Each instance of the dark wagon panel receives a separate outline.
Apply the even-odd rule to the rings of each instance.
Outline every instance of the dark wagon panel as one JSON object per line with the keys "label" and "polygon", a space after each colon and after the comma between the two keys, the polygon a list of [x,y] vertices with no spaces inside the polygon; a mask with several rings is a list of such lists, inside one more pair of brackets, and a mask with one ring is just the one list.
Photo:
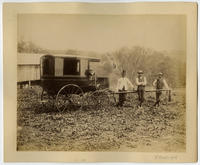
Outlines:
{"label": "dark wagon panel", "polygon": [[102,89],[103,88],[109,88],[109,83],[108,78],[104,77],[102,77],[98,78],[96,82],[97,84],[96,86],[95,83],[93,80],[88,80],[88,78],[80,77],[75,78],[73,77],[69,78],[71,77],[66,78],[58,77],[56,78],[49,78],[43,79],[41,80],[41,84],[44,90],[48,92],[49,94],[53,95],[57,94],[57,93],[64,85],[69,84],[75,84],[79,86],[83,91],[84,92],[95,91],[98,87]]}
{"label": "dark wagon panel", "polygon": [[81,87],[84,92],[86,92],[90,90],[95,90],[95,87],[93,81],[88,82],[87,78],[78,78],[74,79],[73,77],[73,79],[67,78],[69,79],[59,78],[54,79],[48,78],[50,79],[43,79],[41,82],[43,89],[49,93],[50,94],[57,94],[58,92],[64,85],[69,84],[75,84]]}

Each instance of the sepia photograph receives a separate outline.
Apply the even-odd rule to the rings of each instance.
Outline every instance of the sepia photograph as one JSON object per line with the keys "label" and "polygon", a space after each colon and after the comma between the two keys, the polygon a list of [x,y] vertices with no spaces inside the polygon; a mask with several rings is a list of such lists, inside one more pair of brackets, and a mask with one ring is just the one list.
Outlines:
{"label": "sepia photograph", "polygon": [[[196,4],[192,3],[166,3],[160,8],[160,3],[144,3],[118,4],[93,4],[71,3],[46,3],[14,4],[4,4],[4,104],[5,158],[9,161],[61,161],[80,162],[125,161],[148,162],[190,162],[196,160],[197,130],[196,120],[197,110],[197,70],[196,60],[197,56],[196,27],[196,22],[197,11]],[[57,157],[53,158],[54,152]],[[14,156],[9,157],[9,153]]]}
{"label": "sepia photograph", "polygon": [[92,15],[18,14],[17,78],[17,150],[22,151],[113,151],[164,152],[185,152],[185,140],[186,136],[185,127],[185,117],[186,53],[186,17],[173,15],[132,15],[128,16]]}

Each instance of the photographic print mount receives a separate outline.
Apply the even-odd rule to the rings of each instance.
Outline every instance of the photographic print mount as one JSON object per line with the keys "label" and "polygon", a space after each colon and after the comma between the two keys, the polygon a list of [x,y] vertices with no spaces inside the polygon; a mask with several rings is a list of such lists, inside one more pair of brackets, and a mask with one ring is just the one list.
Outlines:
{"label": "photographic print mount", "polygon": [[[191,101],[190,97],[196,98],[196,92],[193,87],[193,93],[190,87],[196,83],[196,65],[195,61],[196,55],[195,43],[191,44],[196,36],[194,24],[189,21],[195,21],[196,3],[144,3],[118,4],[94,4],[64,3],[63,9],[57,10],[61,3],[57,3],[57,7],[52,7],[53,3],[36,3],[34,4],[4,4],[4,24],[6,28],[4,38],[4,72],[11,57],[13,64],[12,74],[8,74],[4,77],[5,91],[9,90],[4,94],[5,102],[4,106],[5,118],[11,113],[10,109],[16,109],[17,115],[9,115],[9,119],[5,121],[5,135],[10,134],[12,138],[17,140],[10,144],[5,138],[5,157],[7,161],[36,161],[32,156],[43,153],[44,157],[37,157],[37,161],[84,161],[105,161],[166,162],[195,161],[191,157],[196,155],[195,151],[196,127],[195,123],[196,105],[196,99]],[[170,88],[172,102],[168,103],[169,95],[162,92],[161,97],[167,98],[167,102],[153,110],[147,106],[153,106],[150,97],[155,102],[158,91],[151,89],[154,80],[159,72],[162,72]],[[45,89],[43,97],[52,97],[60,106],[59,97],[63,102],[63,92],[67,94],[68,103],[76,104],[79,110],[65,110],[66,101],[64,101],[64,110],[54,111],[53,105],[49,105],[54,112],[47,112],[45,108],[40,106],[49,106],[45,101],[38,102],[38,83]],[[179,130],[175,136],[170,141],[180,135],[182,141],[173,148],[165,148],[154,136],[157,130],[158,134],[167,133],[171,136],[172,132],[165,132],[176,128],[170,127],[170,122],[176,121],[180,118]],[[109,90],[107,84],[96,92],[91,88],[93,92],[90,96],[81,85],[73,80],[78,77],[81,82],[86,76],[87,84],[94,78],[94,87],[108,80],[102,79],[101,83],[96,80],[102,77],[109,78]],[[143,70],[143,75],[146,79],[144,102],[141,108],[136,107],[140,101],[137,97],[141,98],[136,81],[139,70]],[[126,70],[126,76],[132,84],[134,88],[121,92],[120,85],[117,89],[117,82],[123,70]],[[56,89],[56,85],[48,85],[48,76],[56,82],[62,78],[70,81],[59,86],[54,95],[51,89]],[[162,64],[162,59],[169,69],[171,65],[183,66],[180,71],[176,69],[171,71],[158,68],[156,62]],[[166,40],[165,49],[170,51],[170,44],[181,49],[181,53],[161,52],[163,44]],[[148,118],[159,128],[149,127],[146,131],[141,127],[148,123]],[[184,86],[184,74],[186,79],[185,86],[186,93],[174,90],[179,86]],[[175,57],[183,61],[183,65],[169,62]],[[116,105],[122,100],[126,94],[126,105],[120,107]],[[53,160],[48,156],[52,154],[60,155],[59,160]],[[38,143],[41,139],[36,139],[46,135],[53,138],[44,138],[42,145]],[[52,25],[44,34],[43,28],[46,26],[41,23]],[[64,86],[72,84],[69,89],[77,92],[68,92]],[[67,42],[64,52],[55,52],[55,48],[61,50]],[[162,27],[160,33],[154,29],[158,24]],[[100,62],[90,62],[88,56],[93,59],[100,59]],[[9,95],[11,87],[16,92],[15,96]],[[86,109],[87,103],[93,103],[91,110]],[[147,63],[152,57],[156,57],[155,64],[153,62]],[[193,123],[192,129],[188,129],[188,121]],[[91,40],[83,35],[92,33]],[[48,34],[56,40],[54,42],[48,39]],[[7,83],[10,76],[16,81]],[[109,104],[102,101],[109,96]],[[9,108],[7,103],[11,101],[13,108]],[[148,69],[151,65],[156,66],[154,70]],[[178,40],[170,40],[171,34]],[[191,137],[187,136],[190,131],[194,133]],[[156,39],[160,37],[163,41],[159,43]],[[130,58],[130,66],[125,65]],[[11,153],[11,157],[6,157],[6,153]],[[169,76],[174,73],[177,79]],[[13,48],[8,50],[6,46],[13,46]],[[145,62],[141,66],[140,58]],[[29,158],[22,154],[31,154]],[[85,63],[78,56],[84,57]],[[156,36],[153,40],[149,34]],[[147,160],[141,159],[145,154]],[[95,96],[102,94],[101,99]],[[86,121],[82,120],[81,115],[84,119],[91,118]],[[141,140],[134,142],[135,137]],[[155,123],[158,119],[163,122]],[[40,10],[39,6],[43,6],[43,10]],[[119,29],[121,34],[116,35]],[[111,57],[112,64],[108,63]],[[9,31],[13,36],[7,35]],[[36,77],[23,77],[27,75]],[[80,156],[79,160],[73,158]],[[118,158],[111,159],[113,155]],[[65,155],[70,155],[67,160]],[[33,11],[33,5],[37,7]],[[162,33],[167,31],[169,35]],[[88,69],[88,63],[92,65]],[[10,89],[6,86],[10,83]],[[6,127],[12,127],[8,131]],[[152,137],[157,143],[153,143]],[[36,36],[41,33],[40,38]],[[184,61],[186,69],[184,72]],[[192,85],[190,79],[194,80]],[[121,20],[124,26],[120,25]],[[169,27],[165,26],[166,21]],[[93,69],[96,76],[93,76]],[[175,71],[179,72],[178,77]],[[56,35],[61,37],[56,39]],[[111,37],[108,41],[106,37]],[[66,144],[71,141],[71,145]],[[94,155],[99,157],[94,159]],[[61,34],[57,33],[60,29]],[[28,152],[19,152],[23,150]],[[172,57],[168,58],[171,53]],[[65,40],[68,36],[69,40]],[[8,123],[12,119],[14,121]],[[48,123],[41,122],[48,121]]]}

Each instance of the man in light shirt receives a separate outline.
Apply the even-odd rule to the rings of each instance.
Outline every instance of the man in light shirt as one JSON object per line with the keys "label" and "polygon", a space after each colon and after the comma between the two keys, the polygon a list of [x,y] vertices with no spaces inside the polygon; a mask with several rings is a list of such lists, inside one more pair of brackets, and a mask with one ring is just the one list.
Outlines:
{"label": "man in light shirt", "polygon": [[146,77],[144,76],[143,75],[143,71],[139,70],[141,71],[138,71],[138,77],[136,78],[136,82],[138,95],[139,105],[137,106],[142,107],[142,103],[144,102],[144,97],[145,87],[147,83]]}
{"label": "man in light shirt", "polygon": [[158,78],[154,80],[153,85],[156,89],[156,101],[154,105],[155,106],[159,106],[160,102],[160,97],[162,93],[161,89],[162,90],[164,88],[169,89],[169,87],[166,81],[163,77],[163,73],[160,72],[158,75]]}
{"label": "man in light shirt", "polygon": [[[134,89],[134,86],[133,85],[127,77],[126,79],[126,72],[124,69],[122,72],[122,77],[118,79],[117,89],[119,92],[123,92],[128,90],[129,86],[131,89]],[[126,93],[120,93],[119,95],[119,99],[118,106],[123,106],[123,105],[126,100]]]}

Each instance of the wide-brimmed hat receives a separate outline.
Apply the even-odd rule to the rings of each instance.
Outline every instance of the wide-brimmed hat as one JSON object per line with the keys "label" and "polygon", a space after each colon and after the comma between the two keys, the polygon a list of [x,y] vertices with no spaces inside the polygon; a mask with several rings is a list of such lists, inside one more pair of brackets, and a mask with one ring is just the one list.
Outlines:
{"label": "wide-brimmed hat", "polygon": [[143,72],[144,71],[140,70],[136,73],[141,74],[143,74]]}
{"label": "wide-brimmed hat", "polygon": [[158,75],[163,75],[163,73],[161,72],[159,72]]}

